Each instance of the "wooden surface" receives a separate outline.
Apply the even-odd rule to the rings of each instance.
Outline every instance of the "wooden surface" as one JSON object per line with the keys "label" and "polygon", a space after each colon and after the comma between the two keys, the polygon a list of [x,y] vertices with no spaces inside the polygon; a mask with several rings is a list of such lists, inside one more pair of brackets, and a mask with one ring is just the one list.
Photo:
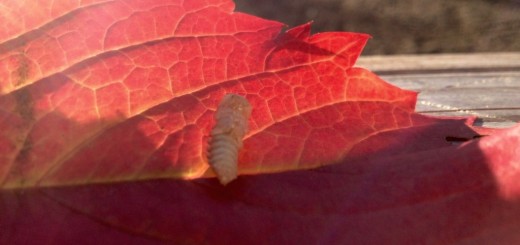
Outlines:
{"label": "wooden surface", "polygon": [[478,124],[491,127],[506,127],[511,126],[520,121],[520,53],[484,53],[482,54],[430,55],[382,56],[372,56],[360,57],[355,66],[368,68],[389,82],[399,87],[420,92],[416,109],[419,113],[437,115],[474,115],[478,117]]}

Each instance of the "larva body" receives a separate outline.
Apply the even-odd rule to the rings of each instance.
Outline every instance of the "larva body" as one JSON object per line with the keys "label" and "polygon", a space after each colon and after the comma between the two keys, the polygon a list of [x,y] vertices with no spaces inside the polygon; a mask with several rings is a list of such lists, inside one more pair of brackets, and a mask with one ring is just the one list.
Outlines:
{"label": "larva body", "polygon": [[209,148],[209,162],[217,176],[221,184],[226,185],[237,177],[237,173],[238,153],[243,144],[243,138],[248,128],[248,118],[250,117],[252,108],[248,101],[244,97],[234,94],[226,94],[220,103],[215,113],[216,124],[211,132],[211,138]]}

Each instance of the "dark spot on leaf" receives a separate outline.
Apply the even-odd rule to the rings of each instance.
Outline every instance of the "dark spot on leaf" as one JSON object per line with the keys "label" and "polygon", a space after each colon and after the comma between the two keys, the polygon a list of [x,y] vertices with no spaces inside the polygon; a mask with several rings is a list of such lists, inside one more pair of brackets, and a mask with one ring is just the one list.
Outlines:
{"label": "dark spot on leaf", "polygon": [[17,103],[16,107],[16,111],[25,122],[30,122],[34,120],[33,110],[33,106],[34,102],[32,97],[30,93],[26,90],[20,90],[19,92],[15,93],[14,94]]}
{"label": "dark spot on leaf", "polygon": [[9,175],[14,176],[18,176],[18,177],[21,186],[25,182],[23,176],[24,171],[23,169],[26,164],[29,160],[30,153],[32,149],[33,145],[32,141],[28,139],[26,140],[25,140],[21,149],[19,150],[14,162],[14,164],[11,169]]}
{"label": "dark spot on leaf", "polygon": [[459,137],[447,136],[445,139],[445,140],[453,145],[458,145],[468,141],[480,138],[485,136],[487,135],[476,135],[474,136],[469,138]]}
{"label": "dark spot on leaf", "polygon": [[17,58],[18,64],[18,68],[16,69],[16,73],[18,77],[17,81],[15,85],[16,87],[23,85],[27,80],[29,76],[30,69],[29,68],[28,60],[25,54],[24,53],[20,53]]}
{"label": "dark spot on leaf", "polygon": [[21,148],[18,153],[15,160],[16,163],[23,163],[27,161],[28,159],[28,157],[33,145],[31,141],[32,140],[26,140]]}

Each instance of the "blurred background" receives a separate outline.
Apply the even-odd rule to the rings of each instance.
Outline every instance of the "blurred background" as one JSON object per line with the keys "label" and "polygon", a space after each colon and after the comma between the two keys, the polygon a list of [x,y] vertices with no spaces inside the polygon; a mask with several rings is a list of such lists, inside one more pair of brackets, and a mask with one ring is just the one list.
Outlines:
{"label": "blurred background", "polygon": [[339,31],[361,32],[370,34],[373,38],[368,42],[363,54],[411,54],[444,53],[503,52],[520,51],[520,0],[235,0],[237,11],[253,14],[265,18],[279,21],[293,27],[313,20],[312,32]]}

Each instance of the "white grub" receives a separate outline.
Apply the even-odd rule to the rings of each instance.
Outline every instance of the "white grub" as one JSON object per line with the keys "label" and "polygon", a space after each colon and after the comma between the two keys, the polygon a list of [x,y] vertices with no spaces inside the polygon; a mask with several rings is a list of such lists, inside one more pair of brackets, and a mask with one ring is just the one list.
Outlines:
{"label": "white grub", "polygon": [[243,145],[243,138],[248,129],[248,120],[251,114],[251,106],[247,99],[239,95],[233,94],[227,94],[222,99],[215,113],[216,124],[211,132],[211,137],[209,147],[209,161],[210,165],[213,169],[222,185],[226,185],[237,177],[238,154]]}

